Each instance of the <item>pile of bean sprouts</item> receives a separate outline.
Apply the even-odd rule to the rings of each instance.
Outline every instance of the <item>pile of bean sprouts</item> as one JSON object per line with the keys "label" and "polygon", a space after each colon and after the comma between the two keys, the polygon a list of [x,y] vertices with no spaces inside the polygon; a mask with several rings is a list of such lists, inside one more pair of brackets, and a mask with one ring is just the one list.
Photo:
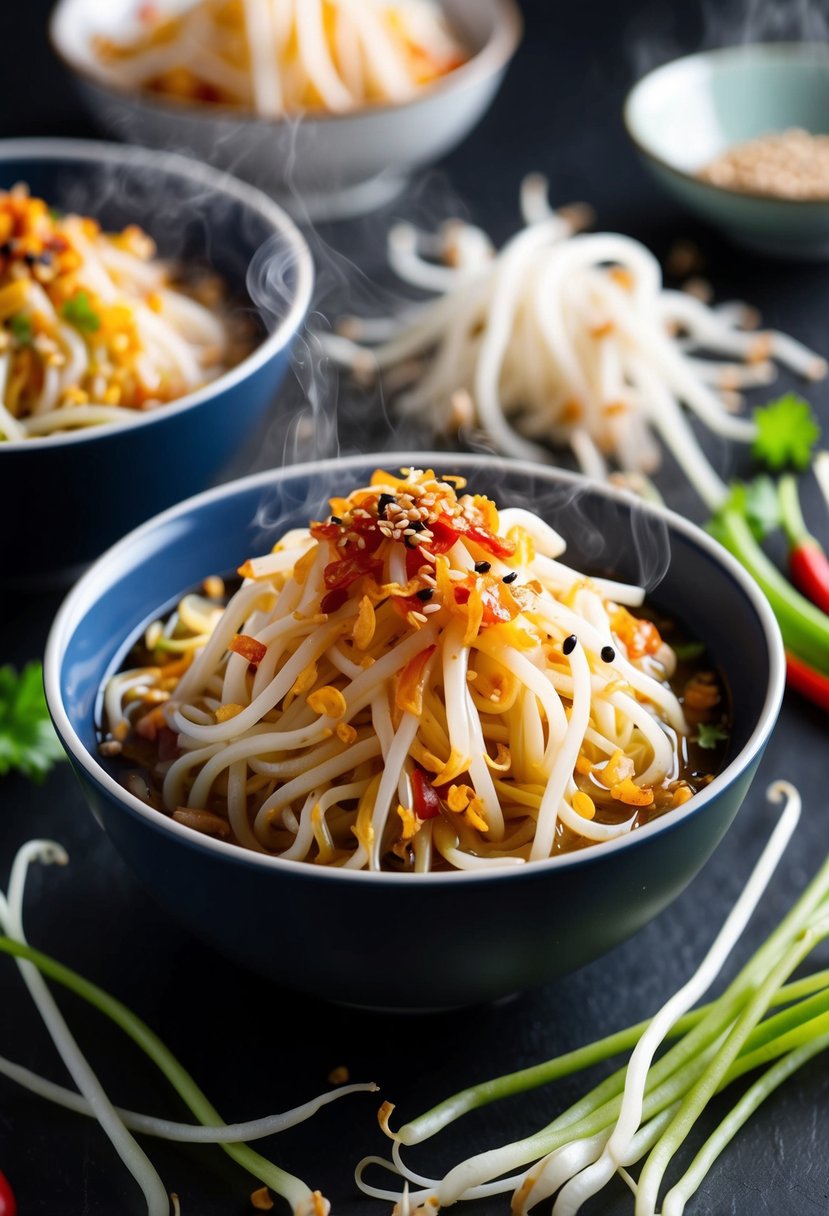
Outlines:
{"label": "pile of bean sprouts", "polygon": [[544,520],[521,508],[496,509],[490,499],[462,492],[464,481],[411,468],[398,477],[378,470],[369,485],[333,502],[330,519],[286,534],[271,553],[244,563],[244,582],[224,609],[199,595],[184,596],[171,619],[151,625],[144,638],[151,662],[113,676],[105,689],[106,754],[151,752],[150,774],[129,770],[127,788],[183,824],[261,852],[350,869],[468,869],[524,864],[582,844],[609,840],[631,831],[644,815],[679,805],[695,792],[678,767],[682,740],[689,733],[683,708],[668,683],[676,658],[653,624],[628,611],[643,602],[643,588],[586,577],[559,561],[565,542]]}
{"label": "pile of bean sprouts", "polygon": [[179,13],[165,13],[163,5],[143,4],[138,8],[139,31],[132,40],[121,42],[100,36],[95,41],[96,54],[109,75],[120,87],[149,89],[172,97],[242,106],[268,119],[315,110],[340,113],[379,103],[400,103],[409,100],[417,91],[461,64],[468,56],[449,28],[436,0],[200,0]]}
{"label": "pile of bean sprouts", "polygon": [[57,215],[42,199],[31,197],[24,185],[0,194],[0,439],[16,441],[99,424],[134,420],[141,413],[187,394],[216,377],[241,356],[215,306],[221,302],[221,288],[212,277],[202,280],[203,303],[174,286],[176,267],[155,257],[155,243],[134,224],[117,234],[105,234],[94,219],[73,214]]}
{"label": "pile of bean sprouts", "polygon": [[709,432],[743,444],[755,438],[754,421],[738,413],[741,389],[770,383],[776,374],[773,359],[810,380],[825,377],[828,364],[791,337],[772,330],[753,330],[757,315],[741,303],[711,307],[687,292],[664,289],[658,260],[638,241],[620,234],[578,232],[584,209],[550,210],[544,180],[535,174],[524,181],[521,200],[525,226],[497,252],[484,232],[468,223],[451,220],[434,235],[403,223],[392,228],[388,244],[389,263],[401,279],[438,297],[389,321],[346,317],[323,342],[331,359],[366,379],[380,373],[401,414],[423,418],[438,432],[477,422],[498,451],[520,458],[550,460],[550,446],[570,446],[584,473],[604,480],[614,468],[640,485],[660,464],[662,441],[712,511],[723,501],[727,489],[704,454],[682,407],[686,407]]}

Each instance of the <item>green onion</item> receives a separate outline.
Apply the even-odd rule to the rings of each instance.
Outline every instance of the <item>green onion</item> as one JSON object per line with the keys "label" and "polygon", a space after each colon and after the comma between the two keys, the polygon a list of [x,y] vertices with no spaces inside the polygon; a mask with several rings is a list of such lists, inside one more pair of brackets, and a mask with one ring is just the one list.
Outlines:
{"label": "green onion", "polygon": [[64,303],[61,309],[61,315],[67,322],[80,331],[88,334],[96,332],[101,326],[101,319],[92,306],[87,292],[80,289]]}
{"label": "green onion", "polygon": [[[720,1092],[750,1071],[764,1070],[741,1095],[662,1203],[663,1216],[680,1216],[686,1200],[700,1185],[708,1168],[754,1110],[785,1079],[829,1045],[829,970],[787,982],[789,975],[829,932],[829,858],[776,928],[717,999],[692,1012],[682,1012],[684,1003],[705,989],[741,931],[785,845],[796,818],[797,794],[782,781],[768,791],[773,798],[787,797],[787,806],[749,883],[697,973],[654,1018],[548,1062],[461,1091],[394,1132],[385,1128],[394,1141],[393,1162],[367,1157],[358,1168],[358,1180],[365,1192],[392,1199],[400,1195],[369,1186],[361,1177],[368,1165],[379,1164],[419,1187],[417,1202],[433,1198],[442,1204],[513,1191],[513,1216],[523,1216],[537,1203],[558,1191],[555,1213],[574,1213],[618,1171],[636,1192],[636,1216],[653,1216],[664,1171],[715,1093]],[[456,1165],[440,1180],[412,1173],[401,1159],[404,1146],[424,1141],[470,1110],[595,1064],[633,1046],[630,1064],[617,1069],[544,1128],[514,1143],[480,1153]],[[653,1052],[662,1037],[676,1038],[673,1045],[653,1063]],[[638,1183],[629,1176],[628,1167],[646,1158]]]}

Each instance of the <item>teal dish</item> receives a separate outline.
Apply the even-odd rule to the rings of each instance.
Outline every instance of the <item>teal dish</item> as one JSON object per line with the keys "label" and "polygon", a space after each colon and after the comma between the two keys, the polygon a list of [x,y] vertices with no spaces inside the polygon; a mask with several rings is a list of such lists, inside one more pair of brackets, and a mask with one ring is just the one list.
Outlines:
{"label": "teal dish", "polygon": [[770,133],[800,127],[814,134],[829,134],[829,47],[820,44],[776,43],[723,48],[678,59],[653,70],[635,85],[624,104],[624,119],[628,134],[659,183],[680,202],[743,246],[774,256],[801,259],[829,257],[829,200],[788,200],[737,191],[700,181],[695,175],[707,163],[733,145]]}
{"label": "teal dish", "polygon": [[696,798],[621,839],[543,861],[498,871],[420,874],[345,871],[271,857],[203,836],[148,807],[126,791],[98,754],[96,724],[102,683],[119,666],[136,634],[186,590],[212,573],[235,569],[246,556],[265,551],[285,530],[325,516],[327,497],[366,483],[378,460],[364,456],[294,467],[251,477],[207,492],[146,523],[105,554],[74,587],[55,619],[45,655],[45,685],[50,712],[92,812],[141,883],[170,914],[231,959],[291,989],[361,1006],[409,1010],[464,1005],[493,1000],[578,968],[636,932],[675,899],[716,848],[745,797],[781,706],[785,661],[776,621],[755,583],[716,542],[681,517],[560,470],[487,456],[405,453],[382,456],[385,468],[414,465],[465,475],[471,487],[507,505],[531,507],[569,537],[568,559],[575,565],[647,584],[650,601],[705,639],[732,692],[733,730],[725,767]]}
{"label": "teal dish", "polygon": [[[227,175],[178,155],[90,141],[36,139],[0,141],[0,189],[21,181],[55,207],[93,216],[111,230],[136,222],[156,240],[160,254],[209,267],[224,279],[232,306],[250,314],[257,330],[254,348],[237,366],[198,390],[125,423],[110,424],[23,441],[0,441],[0,514],[7,522],[0,545],[0,582],[28,587],[66,582],[126,532],[176,502],[208,487],[273,424],[274,397],[289,366],[291,343],[308,310],[313,282],[313,263],[303,236],[280,208],[258,190]],[[273,284],[268,315],[252,300],[246,283],[252,269],[259,283]]]}

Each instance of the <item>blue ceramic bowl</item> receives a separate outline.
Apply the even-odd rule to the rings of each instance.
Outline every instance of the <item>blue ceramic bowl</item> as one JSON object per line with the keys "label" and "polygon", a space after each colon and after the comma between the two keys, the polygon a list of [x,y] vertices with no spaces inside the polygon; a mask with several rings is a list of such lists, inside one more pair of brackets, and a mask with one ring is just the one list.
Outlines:
{"label": "blue ceramic bowl", "polygon": [[814,134],[829,134],[829,47],[823,44],[773,43],[724,48],[684,57],[654,69],[634,86],[625,103],[624,118],[628,133],[662,187],[705,220],[724,230],[735,242],[771,255],[799,258],[829,257],[829,200],[787,200],[739,192],[700,181],[695,175],[703,166],[731,146],[770,133],[800,127]]}
{"label": "blue ceramic bowl", "polygon": [[152,810],[125,791],[97,755],[96,721],[102,682],[118,667],[136,633],[191,585],[269,547],[284,530],[324,514],[326,497],[362,485],[377,464],[365,456],[296,467],[249,478],[205,493],[145,524],[109,551],[75,586],[55,619],[45,657],[46,694],[54,722],[95,816],[136,876],[167,910],[226,955],[284,985],[345,1003],[399,1009],[450,1006],[492,1000],[579,967],[638,930],[676,897],[712,853],[741,805],[779,711],[783,688],[783,653],[777,625],[763,596],[738,564],[713,540],[682,518],[555,469],[489,457],[416,454],[383,455],[383,466],[415,465],[462,473],[476,490],[492,493],[502,505],[526,505],[541,513],[568,537],[571,563],[647,584],[654,605],[685,622],[708,646],[732,692],[734,729],[726,766],[706,790],[684,806],[625,838],[515,870],[412,875],[335,870],[263,856],[203,836]]}
{"label": "blue ceramic bowl", "polygon": [[[131,528],[174,503],[209,486],[266,424],[277,390],[288,366],[290,344],[308,309],[313,281],[312,259],[302,236],[282,210],[257,190],[209,167],[176,155],[102,143],[49,139],[0,141],[0,189],[21,181],[57,208],[92,215],[110,230],[135,221],[157,241],[160,254],[208,264],[225,279],[233,303],[254,315],[258,332],[256,348],[239,365],[207,386],[125,424],[114,424],[20,442],[0,442],[0,517],[7,521],[0,544],[0,583],[47,583],[69,578]],[[272,287],[272,313],[264,317],[247,294],[246,277],[255,258],[261,283],[266,275]]]}

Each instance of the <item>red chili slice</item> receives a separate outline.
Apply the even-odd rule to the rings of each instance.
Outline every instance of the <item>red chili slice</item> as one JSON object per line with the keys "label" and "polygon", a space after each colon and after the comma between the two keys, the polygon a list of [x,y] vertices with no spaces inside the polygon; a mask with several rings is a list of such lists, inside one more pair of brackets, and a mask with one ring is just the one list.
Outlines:
{"label": "red chili slice", "polygon": [[439,815],[441,807],[440,800],[432,783],[424,770],[415,765],[412,772],[412,783],[414,806],[414,812],[417,818],[421,820],[431,819]]}
{"label": "red chili slice", "polygon": [[322,612],[328,614],[336,612],[346,601],[348,597],[348,593],[346,589],[342,587],[338,587],[325,594],[321,601],[320,607]]}
{"label": "red chili slice", "polygon": [[382,562],[365,551],[361,550],[355,554],[328,564],[324,571],[324,580],[326,587],[330,590],[349,587],[364,575],[380,571],[382,567]]}

